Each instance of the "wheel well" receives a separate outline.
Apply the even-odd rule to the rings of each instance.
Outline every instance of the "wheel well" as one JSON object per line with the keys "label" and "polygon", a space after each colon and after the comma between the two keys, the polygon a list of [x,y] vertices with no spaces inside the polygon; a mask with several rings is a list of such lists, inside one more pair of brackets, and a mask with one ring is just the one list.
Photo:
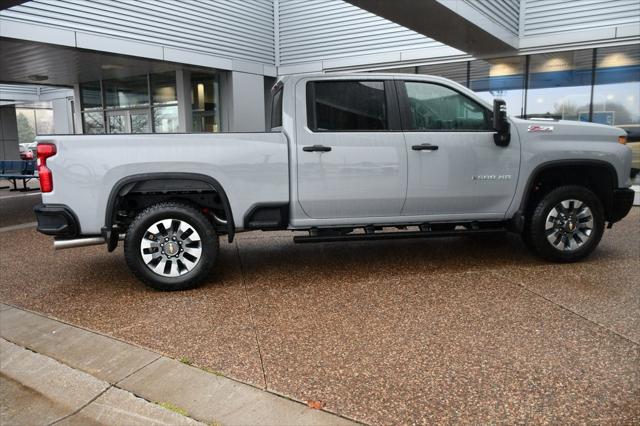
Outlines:
{"label": "wheel well", "polygon": [[614,169],[606,163],[586,163],[584,164],[555,164],[540,168],[529,182],[527,191],[521,211],[525,213],[525,217],[528,218],[540,199],[555,188],[566,185],[577,185],[585,187],[593,192],[602,202],[606,218],[611,214],[613,189],[617,188],[617,176]]}
{"label": "wheel well", "polygon": [[105,228],[108,232],[115,226],[119,233],[123,232],[139,212],[149,206],[165,201],[177,201],[189,204],[202,211],[207,217],[215,228],[218,234],[227,234],[229,241],[233,241],[235,228],[229,202],[225,192],[218,182],[208,176],[179,173],[173,174],[153,174],[133,176],[122,180],[115,185],[109,197],[105,220]]}

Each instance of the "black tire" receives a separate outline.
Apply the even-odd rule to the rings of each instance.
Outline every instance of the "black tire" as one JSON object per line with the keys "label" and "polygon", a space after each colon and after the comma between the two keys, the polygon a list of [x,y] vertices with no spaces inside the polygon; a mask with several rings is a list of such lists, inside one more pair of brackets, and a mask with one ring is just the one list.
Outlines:
{"label": "black tire", "polygon": [[[586,187],[570,185],[556,188],[544,196],[537,204],[525,228],[523,238],[526,244],[534,250],[541,257],[552,262],[573,262],[581,260],[593,252],[601,240],[604,230],[605,222],[602,204],[598,197]],[[546,220],[554,208],[565,200],[576,200],[585,204],[590,211],[591,223],[591,230],[588,236],[578,231],[581,219],[567,221],[565,226],[555,228],[561,232],[546,229],[547,223],[554,223]],[[579,242],[570,241],[578,247],[570,250],[564,242],[568,244],[572,234],[577,234]],[[567,236],[562,238],[557,246],[548,240],[547,234],[553,234],[548,237],[557,241],[565,231]],[[574,210],[582,209],[582,205]],[[570,228],[574,232],[569,232]]]}
{"label": "black tire", "polygon": [[[147,285],[155,289],[163,291],[170,291],[183,290],[195,287],[208,277],[215,263],[219,248],[219,241],[214,228],[202,212],[192,206],[179,202],[169,201],[156,204],[148,207],[138,214],[127,230],[124,246],[124,253],[127,264],[135,276]],[[175,219],[194,229],[200,238],[199,242],[200,252],[199,257],[192,269],[185,272],[181,271],[179,276],[164,276],[153,271],[144,260],[141,251],[142,240],[149,228],[158,222],[167,219]],[[187,263],[187,260],[176,255],[173,260],[177,269]],[[166,264],[173,261],[161,256]],[[178,231],[168,230],[178,236]],[[185,256],[189,250],[185,244]]]}

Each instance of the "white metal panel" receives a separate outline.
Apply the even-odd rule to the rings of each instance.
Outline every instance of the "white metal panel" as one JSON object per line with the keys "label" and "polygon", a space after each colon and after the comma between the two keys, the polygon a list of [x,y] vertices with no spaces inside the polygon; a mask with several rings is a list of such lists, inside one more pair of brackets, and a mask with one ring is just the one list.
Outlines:
{"label": "white metal panel", "polygon": [[582,30],[587,30],[631,24],[640,25],[640,2],[636,0],[524,0],[524,21],[523,36],[530,36]]}
{"label": "white metal panel", "polygon": [[488,18],[515,34],[519,34],[519,28],[520,0],[464,0],[467,4],[480,12]]}
{"label": "white metal panel", "polygon": [[389,52],[442,46],[441,43],[345,2],[341,0],[279,0],[279,41],[280,65],[286,65],[354,56],[361,56]]}
{"label": "white metal panel", "polygon": [[47,25],[51,27],[126,39],[169,47],[191,50],[221,56],[265,63],[274,64],[273,0],[53,0],[33,0],[0,12],[0,16],[22,22]]}

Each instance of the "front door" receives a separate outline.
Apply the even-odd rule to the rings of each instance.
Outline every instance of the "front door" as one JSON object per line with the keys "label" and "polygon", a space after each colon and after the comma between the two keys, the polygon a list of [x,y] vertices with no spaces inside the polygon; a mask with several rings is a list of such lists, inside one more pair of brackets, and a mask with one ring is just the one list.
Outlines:
{"label": "front door", "polygon": [[491,125],[491,111],[466,94],[440,83],[420,81],[398,81],[397,85],[401,106],[408,157],[408,177],[407,199],[401,214],[411,216],[444,216],[434,219],[476,218],[501,219],[506,212],[513,198],[519,172],[520,150],[518,135],[513,132],[510,145],[506,147],[496,146],[493,139],[494,131]]}
{"label": "front door", "polygon": [[[406,150],[403,133],[401,132],[393,82],[367,79],[348,81],[342,79],[299,83],[306,86],[296,89],[306,94],[307,101],[296,110],[308,112],[297,117],[297,131],[296,141],[298,200],[306,215],[315,219],[380,217],[399,216],[406,194],[407,171],[406,164]],[[297,96],[298,102],[304,102],[305,96]]]}

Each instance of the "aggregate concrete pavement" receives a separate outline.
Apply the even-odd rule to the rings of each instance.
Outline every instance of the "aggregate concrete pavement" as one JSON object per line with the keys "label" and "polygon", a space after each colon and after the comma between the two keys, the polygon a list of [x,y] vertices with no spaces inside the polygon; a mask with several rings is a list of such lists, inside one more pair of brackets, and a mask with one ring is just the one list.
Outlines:
{"label": "aggregate concrete pavement", "polygon": [[161,293],[148,289],[134,279],[126,268],[120,247],[111,255],[102,246],[53,252],[50,239],[29,228],[0,233],[0,246],[11,243],[12,251],[0,250],[0,300],[116,337],[177,359],[185,357],[193,364],[317,407],[370,424],[456,422],[638,423],[640,413],[640,208],[634,208],[628,217],[607,231],[597,251],[583,262],[572,264],[547,264],[532,256],[515,235],[470,238],[293,245],[289,232],[240,234],[232,246],[222,241],[219,262],[210,280],[198,289],[175,293]]}
{"label": "aggregate concrete pavement", "polygon": [[29,222],[35,222],[36,218],[33,212],[33,207],[41,202],[41,196],[40,192],[29,192],[25,193],[19,192],[13,192],[5,189],[0,191],[0,228],[13,225]]}

